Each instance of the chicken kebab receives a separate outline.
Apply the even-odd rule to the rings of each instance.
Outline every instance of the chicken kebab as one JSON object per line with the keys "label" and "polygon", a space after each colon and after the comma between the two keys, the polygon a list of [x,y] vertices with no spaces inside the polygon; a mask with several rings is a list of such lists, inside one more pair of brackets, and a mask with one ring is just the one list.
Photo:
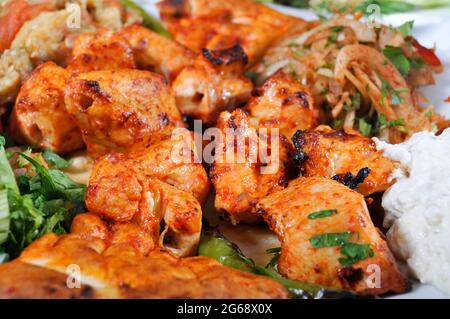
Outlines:
{"label": "chicken kebab", "polygon": [[[406,292],[410,286],[407,276],[402,273],[378,225],[374,222],[371,202],[394,183],[390,177],[399,163],[382,155],[371,138],[375,136],[396,144],[420,130],[441,131],[450,123],[433,111],[417,88],[434,82],[433,74],[442,71],[442,65],[432,50],[424,48],[410,33],[411,26],[370,28],[358,19],[338,15],[325,20],[309,22],[286,15],[253,0],[164,0],[157,4],[165,29],[127,0],[9,0],[2,4],[0,19],[0,116],[2,120],[0,145],[0,263],[0,298],[301,298],[342,297]],[[213,198],[214,213],[231,225],[266,225],[277,237],[281,245],[273,250],[275,257],[265,268],[257,264],[206,221],[207,198]],[[190,130],[194,119],[223,136],[232,130],[232,139],[215,140],[213,162],[204,161],[202,131]],[[85,186],[70,179],[77,162],[68,160],[75,152],[93,164],[83,168],[90,176]],[[82,25],[74,29],[66,24],[73,3],[81,8]],[[239,161],[219,161],[222,154],[230,154]],[[374,269],[380,273],[380,282],[372,280]],[[70,286],[67,280],[75,280],[77,290]]]}

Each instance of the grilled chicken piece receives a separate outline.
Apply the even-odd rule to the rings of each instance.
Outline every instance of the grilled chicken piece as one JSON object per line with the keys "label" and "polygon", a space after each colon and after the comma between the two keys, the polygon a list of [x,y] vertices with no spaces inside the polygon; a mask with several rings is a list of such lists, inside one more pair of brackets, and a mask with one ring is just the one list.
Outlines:
{"label": "grilled chicken piece", "polygon": [[143,229],[152,239],[179,256],[185,256],[194,254],[200,239],[202,213],[200,204],[192,194],[178,189],[151,176],[137,175],[132,171],[118,171],[100,176],[95,173],[91,176],[86,197],[86,204],[90,211],[116,223],[123,222],[133,222]]}
{"label": "grilled chicken piece", "polygon": [[152,250],[159,246],[158,243],[158,237],[155,238],[136,222],[124,223],[119,222],[115,223],[107,223],[97,215],[90,213],[78,214],[73,220],[71,227],[71,235],[80,239],[89,239],[94,241],[98,239],[105,241],[109,245],[122,245],[124,244],[132,246],[135,250],[144,255],[146,255]]}
{"label": "grilled chicken piece", "polygon": [[161,76],[147,71],[129,70],[110,70],[84,73],[71,77],[65,92],[65,99],[67,110],[76,118],[77,122],[83,133],[83,138],[87,145],[88,152],[91,157],[96,158],[104,154],[115,152],[137,151],[162,139],[169,137],[175,128],[184,126],[181,116],[175,104],[175,100],[165,79]]}
{"label": "grilled chicken piece", "polygon": [[187,134],[183,134],[173,135],[172,138],[164,140],[153,145],[147,149],[136,153],[120,154],[108,154],[96,160],[94,169],[92,169],[90,186],[98,179],[110,174],[114,175],[118,171],[132,172],[136,175],[148,176],[152,176],[179,189],[190,193],[198,200],[200,204],[204,204],[209,192],[210,183],[206,172],[201,163],[201,159],[196,156],[198,151],[195,147],[192,134],[186,130]]}
{"label": "grilled chicken piece", "polygon": [[193,65],[184,68],[174,82],[172,86],[177,102],[181,112],[194,118],[199,119],[209,124],[214,124],[220,112],[226,110],[230,110],[248,100],[251,96],[251,92],[253,87],[252,83],[248,78],[244,76],[244,70],[248,60],[246,54],[238,44],[228,49],[213,51],[206,49],[202,50],[202,55],[198,56]]}
{"label": "grilled chicken piece", "polygon": [[132,49],[125,39],[119,34],[103,29],[96,32],[87,32],[83,33],[76,38],[73,46],[71,59],[67,69],[70,73],[78,73],[101,70],[127,69],[131,69],[135,68],[135,63]]}
{"label": "grilled chicken piece", "polygon": [[214,50],[223,49],[237,44],[241,45],[248,56],[251,65],[257,62],[271,43],[295,24],[303,24],[303,21],[283,14],[263,5],[251,0],[232,0],[220,1],[198,0],[187,0],[177,1],[165,0],[157,4],[163,20],[176,40],[186,46],[198,52],[205,47]]}
{"label": "grilled chicken piece", "polygon": [[[300,177],[290,182],[286,189],[271,194],[260,201],[257,206],[258,210],[281,241],[281,253],[278,264],[278,271],[290,279],[311,282],[320,285],[353,291],[358,294],[382,294],[390,291],[400,293],[407,290],[408,282],[399,270],[379,230],[373,225],[363,196],[335,181],[320,177],[304,178]],[[312,213],[320,214],[323,210],[333,210],[330,215],[312,217]],[[335,234],[348,237],[337,241]],[[349,256],[356,257],[352,260]]]}
{"label": "grilled chicken piece", "polygon": [[[296,148],[296,153],[295,157],[299,166],[302,175],[306,177],[318,176],[336,179],[342,181],[348,180],[350,186],[365,196],[386,190],[392,183],[389,177],[395,168],[394,162],[382,155],[382,152],[377,151],[375,144],[371,139],[358,135],[353,135],[345,133],[341,131],[335,131],[327,127],[320,127],[313,131],[298,131],[292,139]],[[369,173],[365,180],[363,175],[358,182],[361,184],[352,183],[352,175],[354,176],[353,181],[359,174],[363,173],[362,169]]]}
{"label": "grilled chicken piece", "polygon": [[[216,209],[226,212],[231,222],[236,225],[240,221],[251,223],[258,221],[258,217],[253,211],[257,201],[272,192],[283,189],[287,184],[287,165],[291,150],[291,146],[285,136],[269,136],[265,140],[258,131],[249,125],[249,119],[246,113],[240,109],[236,109],[233,113],[223,112],[219,118],[217,128],[221,130],[222,135],[219,139],[216,148],[216,157],[209,173],[216,192],[215,203]],[[226,137],[228,132],[234,132],[235,136]],[[231,153],[231,157],[226,153]]]}
{"label": "grilled chicken piece", "polygon": [[303,130],[312,129],[317,126],[319,115],[319,111],[315,106],[314,100],[312,94],[309,89],[303,86],[289,75],[279,72],[267,80],[258,91],[258,96],[251,99],[244,109],[249,113],[251,126],[256,127],[279,128],[281,134],[289,138],[293,136],[297,130]]}
{"label": "grilled chicken piece", "polygon": [[193,149],[188,149],[190,160],[185,162],[178,162],[175,152],[183,148],[185,141],[180,134],[180,140],[169,139],[154,145],[144,152],[128,154],[109,154],[97,160],[92,171],[86,195],[86,204],[90,211],[115,222],[132,222],[138,225],[157,242],[179,256],[189,255],[194,253],[200,238],[202,212],[199,202],[204,204],[209,188],[209,183],[207,175],[201,164],[194,162]]}
{"label": "grilled chicken piece", "polygon": [[132,25],[121,30],[119,34],[126,38],[133,50],[134,56],[140,69],[148,69],[162,74],[168,79],[172,81],[180,72],[185,67],[192,64],[197,54],[176,42],[139,25]]}
{"label": "grilled chicken piece", "polygon": [[[125,242],[119,244],[84,234],[74,234],[58,236],[54,234],[47,234],[28,247],[16,261],[0,266],[0,298],[39,297],[66,298],[70,297],[81,298],[287,298],[287,291],[282,286],[268,278],[255,275],[224,266],[214,260],[204,257],[178,258],[165,251],[153,250],[146,256]],[[81,279],[81,289],[63,289],[62,278],[65,278],[64,283]],[[17,282],[17,277],[28,283],[28,288]],[[71,271],[76,264],[81,276]],[[10,276],[11,267],[15,267],[14,278]],[[36,280],[39,275],[40,281]]]}
{"label": "grilled chicken piece", "polygon": [[11,134],[18,142],[50,149],[56,152],[61,153],[71,152],[80,148],[84,145],[80,130],[76,123],[68,113],[65,107],[64,100],[64,91],[69,75],[67,71],[52,62],[47,62],[37,67],[24,82],[21,88],[12,113],[9,125],[9,129]]}

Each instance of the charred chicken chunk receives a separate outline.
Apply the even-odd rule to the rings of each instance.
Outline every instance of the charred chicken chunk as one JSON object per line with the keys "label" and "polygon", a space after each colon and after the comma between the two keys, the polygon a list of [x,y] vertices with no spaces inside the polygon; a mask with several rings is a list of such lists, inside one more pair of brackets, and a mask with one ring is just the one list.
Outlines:
{"label": "charred chicken chunk", "polygon": [[130,46],[123,37],[116,33],[104,29],[96,32],[84,32],[75,39],[72,51],[72,56],[67,69],[71,73],[78,73],[101,70],[128,69],[135,68],[135,64],[132,50]]}
{"label": "charred chicken chunk", "polygon": [[95,171],[90,180],[86,197],[86,204],[90,211],[116,223],[132,222],[136,224],[152,238],[154,242],[158,243],[180,256],[192,255],[196,250],[200,237],[202,212],[200,205],[194,196],[187,192],[178,189],[153,177],[144,175],[140,176],[131,171],[117,171],[99,175]]}
{"label": "charred chicken chunk", "polygon": [[285,15],[257,2],[250,0],[228,0],[224,1],[192,0],[174,1],[166,0],[158,4],[162,18],[177,41],[197,52],[204,48],[213,49],[223,49],[237,44],[241,45],[249,57],[250,65],[258,61],[270,44],[292,26],[296,24],[304,24],[301,20]]}
{"label": "charred chicken chunk", "polygon": [[184,146],[184,139],[176,140],[169,139],[158,143],[141,153],[119,154],[109,154],[97,160],[92,171],[86,195],[86,204],[90,211],[108,220],[118,223],[130,222],[140,226],[156,242],[180,256],[193,254],[200,238],[202,212],[199,202],[204,203],[209,189],[209,182],[205,171],[201,164],[193,161],[192,149],[188,151],[192,161],[186,162],[178,162],[174,152]]}
{"label": "charred chicken chunk", "polygon": [[230,110],[249,99],[253,87],[251,82],[248,78],[244,76],[244,70],[248,60],[246,55],[241,46],[237,45],[230,48],[222,50],[213,50],[204,49],[199,57],[195,60],[194,64],[183,69],[174,82],[172,86],[177,102],[181,112],[194,118],[199,119],[209,124],[214,124],[221,111]]}
{"label": "charred chicken chunk", "polygon": [[139,68],[148,69],[164,75],[167,79],[172,80],[187,66],[192,64],[196,56],[194,52],[174,41],[158,34],[146,28],[139,25],[132,25],[121,30],[120,33],[128,41],[132,48],[136,62]]}
{"label": "charred chicken chunk", "polygon": [[135,151],[140,150],[162,139],[169,137],[174,129],[184,125],[170,90],[165,79],[161,76],[147,71],[129,70],[110,70],[84,73],[71,77],[65,92],[65,99],[67,110],[76,120],[83,133],[83,138],[87,145],[89,155],[96,158],[106,153]]}
{"label": "charred chicken chunk", "polygon": [[300,177],[290,182],[286,189],[270,194],[258,203],[258,213],[262,215],[272,229],[278,236],[281,242],[281,253],[278,264],[278,271],[290,279],[310,282],[324,286],[350,290],[358,294],[382,294],[390,291],[400,293],[407,290],[408,282],[399,270],[396,263],[378,229],[373,225],[363,196],[335,181],[320,177]]}
{"label": "charred chicken chunk", "polygon": [[142,151],[133,153],[123,154],[109,154],[102,157],[97,160],[92,172],[91,186],[98,178],[121,171],[129,172],[135,175],[152,176],[179,189],[190,193],[198,200],[200,204],[204,204],[209,192],[210,183],[206,172],[201,163],[196,156],[198,152],[194,144],[193,135],[186,130],[186,134],[182,133],[175,135],[170,138],[157,143]]}
{"label": "charred chicken chunk", "polygon": [[287,183],[287,163],[290,156],[291,147],[287,139],[283,136],[273,136],[269,134],[265,137],[258,131],[250,126],[249,119],[246,113],[240,109],[236,109],[233,113],[224,112],[220,115],[217,125],[222,134],[217,143],[216,156],[209,173],[216,192],[215,207],[219,210],[226,212],[231,222],[235,224],[241,221],[249,223],[257,221],[258,217],[253,211],[258,200],[270,193],[284,188]]}
{"label": "charred chicken chunk", "polygon": [[[382,152],[377,151],[375,144],[371,139],[357,135],[348,134],[341,131],[335,131],[326,127],[320,127],[313,131],[298,131],[292,139],[296,149],[296,153],[295,158],[299,166],[302,175],[306,177],[318,176],[330,178],[345,182],[347,179],[347,184],[365,196],[386,190],[392,183],[390,176],[395,167],[394,162],[382,155]],[[349,183],[355,181],[360,183]]]}
{"label": "charred chicken chunk", "polygon": [[59,153],[71,152],[80,148],[84,145],[80,131],[74,119],[70,116],[65,107],[64,98],[64,92],[69,75],[67,71],[52,62],[47,62],[37,67],[24,82],[21,88],[12,113],[9,125],[9,129],[13,137],[21,143],[33,145],[43,148],[47,148]]}
{"label": "charred chicken chunk", "polygon": [[280,133],[289,138],[293,136],[297,130],[303,130],[312,129],[317,126],[319,111],[316,109],[312,94],[309,89],[303,86],[289,75],[280,72],[268,79],[258,91],[258,96],[251,99],[244,109],[249,112],[250,120],[251,125],[255,127],[276,127],[280,129]]}

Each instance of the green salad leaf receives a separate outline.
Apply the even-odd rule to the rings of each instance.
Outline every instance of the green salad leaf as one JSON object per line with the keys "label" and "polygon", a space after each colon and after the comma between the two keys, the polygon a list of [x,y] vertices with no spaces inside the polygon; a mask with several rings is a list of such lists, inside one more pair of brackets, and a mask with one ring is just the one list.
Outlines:
{"label": "green salad leaf", "polygon": [[41,153],[46,162],[50,167],[58,169],[61,169],[69,167],[71,163],[68,161],[64,159],[57,154],[50,150],[46,149]]}
{"label": "green salad leaf", "polygon": [[[27,152],[19,153],[18,163],[20,158],[23,164],[31,163],[32,169],[28,168],[26,173],[16,179],[11,165],[8,160],[3,146],[0,146],[0,262],[6,261],[19,255],[25,247],[44,234],[51,232],[62,234],[69,231],[71,222],[75,215],[85,210],[84,204],[85,186],[77,184],[62,172],[55,168],[48,169]],[[66,165],[65,160],[53,153],[44,152],[41,157],[49,159],[50,167],[62,167]]]}
{"label": "green salad leaf", "polygon": [[10,224],[10,220],[9,215],[10,217],[8,202],[8,190],[6,189],[1,189],[0,192],[0,245],[4,243],[6,241],[8,237]]}
{"label": "green salad leaf", "polygon": [[383,50],[383,53],[392,63],[399,71],[403,76],[407,76],[409,73],[411,69],[411,64],[410,60],[405,56],[401,47],[386,46]]}

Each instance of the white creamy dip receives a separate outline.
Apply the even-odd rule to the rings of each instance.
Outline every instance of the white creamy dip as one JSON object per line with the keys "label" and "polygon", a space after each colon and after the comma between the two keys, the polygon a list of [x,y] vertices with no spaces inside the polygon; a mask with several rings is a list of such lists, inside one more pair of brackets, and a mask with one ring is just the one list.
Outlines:
{"label": "white creamy dip", "polygon": [[398,258],[404,259],[412,275],[422,282],[431,284],[450,295],[450,129],[446,129],[439,137],[430,132],[422,132],[414,134],[410,139],[400,144],[392,145],[374,138],[378,150],[383,150],[385,156],[400,163],[399,167],[395,170],[391,177],[397,180],[383,195],[382,205],[386,213],[384,225],[390,228],[387,235],[389,245]]}

